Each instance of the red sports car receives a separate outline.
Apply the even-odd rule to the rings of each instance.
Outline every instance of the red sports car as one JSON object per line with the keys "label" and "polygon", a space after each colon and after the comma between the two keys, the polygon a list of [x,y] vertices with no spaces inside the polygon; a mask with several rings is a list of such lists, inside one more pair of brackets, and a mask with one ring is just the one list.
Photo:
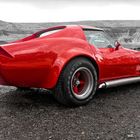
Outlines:
{"label": "red sports car", "polygon": [[95,93],[98,88],[107,88],[140,81],[140,51],[131,49],[123,48],[120,43],[116,42],[108,35],[101,29],[93,27],[76,25],[72,25],[68,26],[60,26],[49,28],[45,30],[40,31],[32,35],[20,40],[0,46],[0,85],[9,85],[19,87],[30,87],[43,88],[50,89],[54,91],[54,96],[61,104],[76,106],[85,104],[90,101],[93,97]]}

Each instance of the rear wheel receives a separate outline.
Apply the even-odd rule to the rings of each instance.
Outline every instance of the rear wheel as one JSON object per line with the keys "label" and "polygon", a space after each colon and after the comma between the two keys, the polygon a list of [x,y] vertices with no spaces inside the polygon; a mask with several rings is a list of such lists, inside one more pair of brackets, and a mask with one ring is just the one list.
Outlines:
{"label": "rear wheel", "polygon": [[89,102],[93,97],[96,91],[97,85],[97,73],[95,68],[89,60],[85,58],[83,58],[79,57],[81,58],[76,58],[69,62],[62,72],[59,78],[57,85],[55,89],[54,97],[56,98],[58,102],[69,106],[77,106],[85,104]]}

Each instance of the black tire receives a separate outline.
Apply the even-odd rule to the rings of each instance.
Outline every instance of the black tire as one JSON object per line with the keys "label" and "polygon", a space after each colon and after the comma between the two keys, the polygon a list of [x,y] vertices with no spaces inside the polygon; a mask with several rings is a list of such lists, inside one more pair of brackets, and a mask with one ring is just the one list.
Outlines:
{"label": "black tire", "polygon": [[[54,96],[56,100],[60,103],[64,105],[71,106],[78,106],[86,104],[92,99],[96,91],[97,87],[97,73],[95,68],[89,60],[85,58],[81,57],[71,60],[68,64],[67,64],[61,73],[57,84],[54,91]],[[89,84],[85,84],[82,88],[83,88],[78,94],[74,91],[76,86],[76,92],[79,85],[75,85],[76,82],[76,84],[78,83],[77,80],[75,81],[74,76],[79,72],[81,72],[81,77],[83,73],[84,78],[87,79],[88,79],[87,82]],[[88,78],[85,77],[87,76],[84,76],[84,72],[86,72],[88,74],[89,72]],[[90,80],[93,82],[92,86],[89,80]],[[80,95],[79,97],[79,93],[83,93]],[[83,87],[86,85],[88,87]],[[74,80],[74,84],[73,83]]]}
{"label": "black tire", "polygon": [[22,87],[17,87],[18,88],[15,90],[19,91],[27,91],[31,89],[32,88]]}

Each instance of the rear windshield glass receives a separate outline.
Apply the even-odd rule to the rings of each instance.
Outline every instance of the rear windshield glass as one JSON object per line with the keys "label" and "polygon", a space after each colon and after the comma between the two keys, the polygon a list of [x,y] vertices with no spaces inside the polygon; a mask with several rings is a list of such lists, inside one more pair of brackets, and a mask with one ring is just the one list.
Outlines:
{"label": "rear windshield glass", "polygon": [[50,35],[58,32],[64,29],[54,29],[56,30],[47,31],[40,34],[39,37],[42,37]]}
{"label": "rear windshield glass", "polygon": [[38,37],[42,37],[50,35],[58,32],[64,29],[66,27],[64,26],[60,27],[58,27],[54,29],[46,29],[48,30],[41,32],[43,33],[40,33]]}

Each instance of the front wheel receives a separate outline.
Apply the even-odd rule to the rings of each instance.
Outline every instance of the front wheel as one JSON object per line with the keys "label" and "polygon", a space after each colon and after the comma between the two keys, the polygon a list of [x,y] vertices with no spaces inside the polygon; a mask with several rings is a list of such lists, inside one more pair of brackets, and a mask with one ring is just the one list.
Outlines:
{"label": "front wheel", "polygon": [[75,58],[68,63],[62,72],[60,76],[56,87],[55,90],[54,96],[58,102],[69,106],[79,106],[88,103],[93,97],[96,91],[97,87],[97,73],[95,68],[89,60],[85,58]]}

